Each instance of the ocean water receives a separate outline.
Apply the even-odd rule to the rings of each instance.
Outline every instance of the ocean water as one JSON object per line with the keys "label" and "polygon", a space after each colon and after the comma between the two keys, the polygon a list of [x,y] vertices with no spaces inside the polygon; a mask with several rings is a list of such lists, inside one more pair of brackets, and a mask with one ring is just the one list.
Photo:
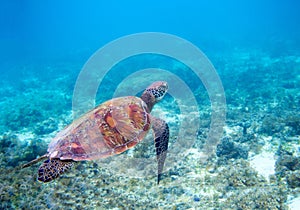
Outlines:
{"label": "ocean water", "polygon": [[[179,1],[139,1],[135,0],[119,1],[61,1],[13,0],[2,2],[0,9],[0,164],[0,209],[300,209],[300,51],[299,2],[295,0],[282,1],[278,0]],[[131,95],[140,96],[145,88],[158,79],[168,81],[169,90],[165,97],[156,105],[150,115],[166,120],[170,129],[169,147],[161,182],[157,185],[157,165],[152,133],[148,134],[142,142],[122,154],[98,160],[80,161],[71,169],[52,182],[42,183],[37,180],[39,163],[23,169],[19,166],[47,153],[48,144],[57,133],[79,116],[101,103],[112,98]]]}

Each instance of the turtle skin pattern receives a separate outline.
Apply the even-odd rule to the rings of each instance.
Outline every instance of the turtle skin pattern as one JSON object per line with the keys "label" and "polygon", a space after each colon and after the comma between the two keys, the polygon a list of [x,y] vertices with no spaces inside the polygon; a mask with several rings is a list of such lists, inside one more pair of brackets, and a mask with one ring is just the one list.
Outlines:
{"label": "turtle skin pattern", "polygon": [[74,161],[68,160],[64,160],[64,161],[57,159],[47,159],[40,167],[38,171],[38,180],[44,182],[49,182],[56,178],[61,174],[65,172],[65,171],[69,169],[74,165]]}

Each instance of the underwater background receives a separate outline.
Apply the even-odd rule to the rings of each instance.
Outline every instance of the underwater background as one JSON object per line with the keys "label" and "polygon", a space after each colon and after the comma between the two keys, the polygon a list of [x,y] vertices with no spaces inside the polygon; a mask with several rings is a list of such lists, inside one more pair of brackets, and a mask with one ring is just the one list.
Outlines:
{"label": "underwater background", "polygon": [[[295,0],[259,0],[165,1],[140,1],[136,0],[116,1],[73,1],[3,0],[0,9],[0,172],[0,209],[300,209],[300,26],[300,3]],[[226,98],[226,120],[223,133],[213,154],[204,162],[200,160],[210,127],[211,105],[205,87],[179,63],[175,64],[166,57],[151,55],[131,58],[114,67],[102,85],[103,91],[98,91],[96,105],[113,97],[114,91],[121,82],[120,75],[125,72],[129,75],[138,69],[153,67],[170,69],[188,84],[198,103],[199,116],[180,113],[178,106],[178,100],[168,95],[153,109],[153,115],[163,117],[170,126],[170,148],[177,152],[178,161],[166,170],[160,185],[156,184],[155,153],[151,134],[141,143],[123,155],[115,156],[105,160],[82,162],[55,181],[45,184],[37,181],[38,164],[21,170],[19,166],[46,153],[48,144],[57,132],[72,122],[72,98],[76,80],[85,63],[99,48],[120,37],[140,32],[161,32],[175,35],[189,41],[203,51],[214,66],[222,82]],[[131,164],[122,163],[126,156],[150,160],[138,166],[139,170],[131,173],[150,174],[133,177],[124,172]],[[155,79],[150,76],[133,81],[135,85],[146,87]],[[192,141],[190,148],[172,147],[176,141]],[[176,139],[179,125],[185,132],[185,139]],[[121,87],[124,93],[133,86],[130,82]],[[200,125],[195,128],[193,122],[200,118]],[[193,109],[192,105],[185,108],[189,111]]]}

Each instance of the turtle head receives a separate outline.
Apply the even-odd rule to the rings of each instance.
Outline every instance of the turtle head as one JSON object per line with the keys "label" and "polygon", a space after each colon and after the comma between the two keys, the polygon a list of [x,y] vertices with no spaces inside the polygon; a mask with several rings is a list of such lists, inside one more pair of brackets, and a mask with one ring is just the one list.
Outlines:
{"label": "turtle head", "polygon": [[167,82],[163,81],[157,81],[153,83],[148,87],[146,88],[141,97],[142,100],[146,103],[150,113],[154,105],[164,97],[167,92],[168,88],[168,86]]}

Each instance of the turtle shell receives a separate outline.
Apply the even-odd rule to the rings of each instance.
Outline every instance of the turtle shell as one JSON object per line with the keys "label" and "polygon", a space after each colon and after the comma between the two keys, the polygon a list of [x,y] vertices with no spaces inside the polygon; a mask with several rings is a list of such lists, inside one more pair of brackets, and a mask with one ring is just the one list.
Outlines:
{"label": "turtle shell", "polygon": [[126,97],[115,98],[101,104],[78,119],[58,133],[48,146],[49,158],[59,158],[62,160],[68,159],[77,161],[86,160],[93,160],[102,158],[121,153],[134,146],[142,140],[150,129],[150,116],[147,110],[147,105],[139,97],[130,96]]}

